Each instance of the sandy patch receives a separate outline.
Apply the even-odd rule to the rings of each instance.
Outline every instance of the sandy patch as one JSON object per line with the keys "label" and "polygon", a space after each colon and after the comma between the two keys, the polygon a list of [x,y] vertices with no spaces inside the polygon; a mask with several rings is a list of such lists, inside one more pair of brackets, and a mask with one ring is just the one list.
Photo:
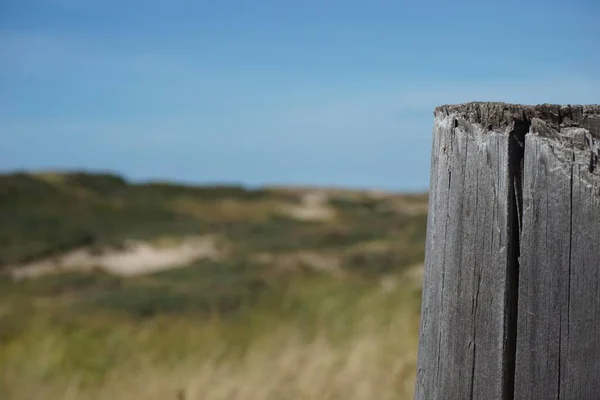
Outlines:
{"label": "sandy patch", "polygon": [[157,246],[144,242],[128,242],[123,250],[109,250],[99,254],[94,253],[87,249],[79,249],[51,259],[46,259],[11,268],[12,278],[19,279],[33,277],[56,273],[72,271],[88,271],[99,268],[109,273],[122,276],[128,276],[141,275],[168,269],[185,266],[201,259],[218,259],[221,255],[214,237],[210,236],[186,238],[172,247]]}
{"label": "sandy patch", "polygon": [[283,207],[281,211],[287,215],[297,220],[314,221],[324,221],[331,220],[335,215],[335,210],[328,204],[329,198],[325,191],[311,191],[302,195],[300,205],[289,206]]}

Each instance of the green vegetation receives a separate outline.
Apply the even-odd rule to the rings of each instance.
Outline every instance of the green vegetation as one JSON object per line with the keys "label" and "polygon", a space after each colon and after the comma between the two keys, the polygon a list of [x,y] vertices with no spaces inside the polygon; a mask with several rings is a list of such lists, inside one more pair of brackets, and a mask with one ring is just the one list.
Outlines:
{"label": "green vegetation", "polygon": [[48,174],[32,175],[22,174],[0,175],[0,266],[19,263],[63,252],[69,249],[91,245],[102,246],[119,244],[125,239],[149,239],[166,232],[175,235],[203,234],[216,228],[208,212],[204,218],[178,211],[174,205],[177,200],[188,199],[202,204],[225,199],[234,199],[242,201],[254,201],[268,196],[277,197],[264,190],[252,191],[237,187],[216,187],[196,188],[165,184],[128,184],[118,176],[74,173],[70,174]]}
{"label": "green vegetation", "polygon": [[[0,176],[0,262],[4,267],[0,280],[0,399],[127,399],[137,396],[152,399],[391,399],[412,397],[420,301],[420,267],[423,257],[427,195],[371,195],[359,192],[327,191],[323,206],[333,210],[329,218],[304,220],[289,212],[290,207],[302,206],[306,189],[271,189],[249,190],[239,187],[190,187],[167,184],[131,184],[116,175],[70,174],[17,174]],[[129,277],[113,276],[99,269],[56,273],[14,282],[9,273],[21,263],[59,254],[82,247],[116,251],[126,239],[138,239],[168,247],[189,235],[217,234],[225,249],[218,259],[197,261],[185,267]]]}

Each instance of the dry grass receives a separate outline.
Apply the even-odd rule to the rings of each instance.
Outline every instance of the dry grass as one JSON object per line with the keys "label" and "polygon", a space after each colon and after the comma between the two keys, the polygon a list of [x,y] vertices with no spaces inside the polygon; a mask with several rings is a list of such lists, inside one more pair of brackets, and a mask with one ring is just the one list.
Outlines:
{"label": "dry grass", "polygon": [[[26,377],[18,376],[6,398],[21,399],[105,399],[115,400],[139,397],[146,399],[223,399],[252,399],[256,400],[279,399],[391,399],[408,398],[412,397],[415,362],[415,343],[406,337],[409,333],[406,328],[398,326],[399,330],[390,330],[386,332],[362,332],[344,345],[336,345],[322,336],[305,343],[294,329],[282,329],[265,338],[263,342],[253,344],[246,355],[240,360],[220,361],[218,355],[197,360],[192,352],[178,366],[163,367],[149,360],[147,365],[138,361],[117,368],[110,373],[100,387],[86,388],[76,376],[67,380],[59,378],[47,383],[34,378],[45,373],[43,365],[37,365],[41,370],[32,369]],[[41,342],[36,359],[45,358],[51,360],[57,356],[52,341]]]}
{"label": "dry grass", "polygon": [[[365,334],[354,339],[344,347],[337,347],[322,337],[306,344],[296,337],[293,332],[277,333],[286,337],[270,337],[269,341],[275,339],[275,344],[256,344],[242,361],[221,362],[217,357],[198,360],[189,359],[170,369],[155,365],[142,366],[138,369],[124,367],[114,370],[99,388],[86,389],[76,378],[68,381],[58,380],[49,383],[26,381],[8,398],[47,399],[98,399],[123,400],[138,397],[146,399],[251,399],[256,400],[279,399],[391,399],[408,398],[412,396],[415,360],[410,349],[394,349],[394,343],[389,336],[378,334]],[[48,353],[51,357],[51,348],[47,348]]]}
{"label": "dry grass", "polygon": [[[156,321],[145,324],[96,319],[94,323],[86,322],[85,326],[94,333],[72,332],[68,334],[46,324],[30,331],[0,349],[0,397],[4,399],[80,399],[115,400],[138,398],[152,399],[215,399],[273,400],[278,399],[412,399],[416,362],[416,351],[419,314],[410,293],[419,284],[405,277],[391,294],[375,288],[362,294],[359,301],[338,315],[325,310],[333,305],[321,300],[319,315],[309,320],[294,316],[282,318],[269,312],[255,313],[251,319],[233,324],[221,321],[204,322],[185,319]],[[115,325],[102,334],[96,328],[107,323]],[[94,368],[107,372],[94,375]],[[304,324],[311,325],[313,330],[309,333]],[[337,309],[343,310],[343,304],[336,304]]]}

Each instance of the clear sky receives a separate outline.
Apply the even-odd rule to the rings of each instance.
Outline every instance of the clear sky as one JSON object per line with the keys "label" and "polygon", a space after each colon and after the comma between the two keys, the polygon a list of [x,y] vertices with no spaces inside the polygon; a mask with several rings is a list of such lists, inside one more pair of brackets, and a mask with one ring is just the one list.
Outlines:
{"label": "clear sky", "polygon": [[436,105],[469,101],[501,101],[527,103],[600,103],[600,0],[362,1],[342,0],[211,0],[181,1],[1,0],[0,5],[0,170],[29,169],[81,169],[118,171],[131,179],[166,179],[197,183],[288,184],[313,184],[416,191],[428,187],[433,109]]}

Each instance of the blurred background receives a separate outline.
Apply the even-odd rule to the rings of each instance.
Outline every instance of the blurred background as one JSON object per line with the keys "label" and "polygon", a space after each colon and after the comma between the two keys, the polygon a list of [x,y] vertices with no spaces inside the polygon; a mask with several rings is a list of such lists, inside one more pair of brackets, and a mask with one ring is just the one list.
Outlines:
{"label": "blurred background", "polygon": [[438,105],[471,101],[578,104],[600,103],[600,3],[591,0],[559,1],[370,1],[160,1],[4,0],[0,5],[0,399],[128,399],[136,395],[151,399],[412,399],[416,366],[433,110]]}

